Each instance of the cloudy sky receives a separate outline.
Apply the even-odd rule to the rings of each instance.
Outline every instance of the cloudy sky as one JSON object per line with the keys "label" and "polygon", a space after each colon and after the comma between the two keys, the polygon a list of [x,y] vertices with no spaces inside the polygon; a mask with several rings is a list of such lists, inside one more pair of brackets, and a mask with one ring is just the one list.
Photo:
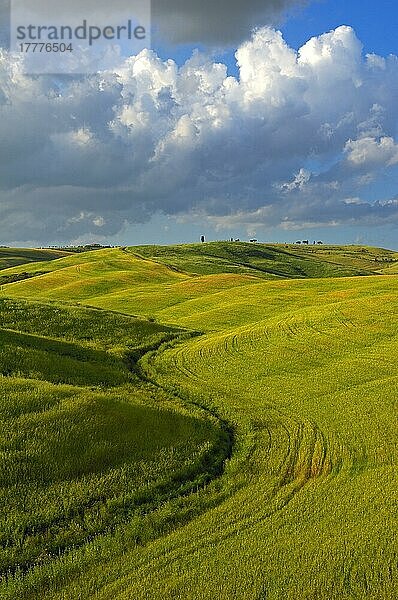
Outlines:
{"label": "cloudy sky", "polygon": [[[153,4],[153,47],[135,56],[123,56],[111,68],[87,77],[26,76],[21,57],[8,52],[6,26],[1,27],[0,78],[0,244],[38,245],[95,241],[128,244],[196,241],[202,232],[210,239],[257,237],[260,241],[291,241],[308,238],[340,243],[366,243],[398,249],[398,84],[397,11],[392,0],[353,2],[338,0],[294,3],[289,0],[219,0],[155,0]],[[3,2],[3,23],[8,15]]]}

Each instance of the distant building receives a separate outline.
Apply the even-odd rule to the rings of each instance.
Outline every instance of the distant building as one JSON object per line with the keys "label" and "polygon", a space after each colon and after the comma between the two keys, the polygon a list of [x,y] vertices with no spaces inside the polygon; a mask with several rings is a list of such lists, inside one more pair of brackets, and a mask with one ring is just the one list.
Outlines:
{"label": "distant building", "polygon": [[203,235],[201,235],[200,239],[201,243],[204,243],[205,241],[205,236]]}

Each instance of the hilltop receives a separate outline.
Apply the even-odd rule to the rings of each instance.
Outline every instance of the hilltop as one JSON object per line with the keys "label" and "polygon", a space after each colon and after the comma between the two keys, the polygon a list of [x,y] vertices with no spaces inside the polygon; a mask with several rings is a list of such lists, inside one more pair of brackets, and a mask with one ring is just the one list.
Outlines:
{"label": "hilltop", "polygon": [[0,294],[12,297],[80,302],[90,306],[115,310],[127,314],[153,316],[159,311],[168,308],[171,302],[176,305],[197,299],[202,302],[205,296],[225,293],[230,289],[255,285],[265,280],[280,282],[288,280],[300,280],[389,275],[393,275],[398,263],[398,254],[392,251],[379,248],[353,246],[322,246],[306,247],[236,242],[216,242],[202,244],[167,246],[141,246],[95,250],[66,256],[52,261],[38,262],[17,266],[0,271]]}
{"label": "hilltop", "polygon": [[57,259],[68,256],[70,252],[60,250],[48,249],[37,249],[15,248],[0,247],[0,270],[16,266],[35,262],[56,260]]}
{"label": "hilltop", "polygon": [[[2,275],[18,274],[25,272],[31,274],[37,271],[41,273],[53,271],[72,265],[95,264],[103,258],[120,257],[120,251],[127,252],[137,258],[147,258],[182,273],[192,275],[205,275],[221,273],[235,273],[270,279],[287,278],[308,278],[372,275],[385,271],[394,270],[398,264],[398,253],[387,249],[363,246],[356,246],[276,244],[270,244],[239,242],[211,242],[202,244],[160,245],[133,246],[124,248],[92,248],[85,250],[80,248],[78,252],[48,249],[0,249],[0,269],[5,271]],[[42,265],[41,262],[55,261],[53,265]],[[24,265],[28,268],[14,268]],[[61,257],[66,260],[58,262]]]}
{"label": "hilltop", "polygon": [[349,276],[377,274],[380,270],[398,262],[398,253],[386,249],[363,246],[309,245],[285,244],[267,244],[240,242],[209,242],[211,243],[161,246],[144,246],[130,247],[129,251],[192,274],[206,274],[227,272],[253,275],[266,278],[311,278]]}

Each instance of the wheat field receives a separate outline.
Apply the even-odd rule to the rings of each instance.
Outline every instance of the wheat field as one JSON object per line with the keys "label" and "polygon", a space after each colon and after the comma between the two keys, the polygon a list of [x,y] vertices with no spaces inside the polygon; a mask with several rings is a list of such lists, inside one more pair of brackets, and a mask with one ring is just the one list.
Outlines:
{"label": "wheat field", "polygon": [[30,273],[29,277],[3,285],[0,300],[2,458],[1,493],[4,512],[0,553],[2,598],[98,599],[391,600],[397,597],[397,435],[398,349],[396,252],[356,247],[301,248],[236,244],[208,244],[186,247],[143,247],[103,250],[3,269],[2,276]]}

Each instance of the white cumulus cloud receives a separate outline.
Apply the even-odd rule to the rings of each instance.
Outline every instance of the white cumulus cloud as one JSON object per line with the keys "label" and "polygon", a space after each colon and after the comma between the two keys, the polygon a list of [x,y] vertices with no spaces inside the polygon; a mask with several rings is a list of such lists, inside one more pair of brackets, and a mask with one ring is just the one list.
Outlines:
{"label": "white cumulus cloud", "polygon": [[[146,222],[157,212],[189,219],[198,214],[219,224],[241,223],[297,228],[315,224],[332,225],[350,223],[382,224],[398,222],[397,201],[386,198],[362,199],[360,195],[383,178],[386,171],[397,178],[398,57],[363,56],[361,44],[350,27],[344,26],[308,41],[298,52],[287,46],[280,32],[268,27],[255,31],[251,39],[241,44],[236,53],[239,77],[228,76],[227,67],[197,52],[180,68],[172,59],[164,61],[148,50],[122,61],[117,67],[87,78],[58,80],[50,77],[29,77],[22,74],[20,59],[0,49],[0,230],[3,240],[67,241],[86,235],[114,235],[128,223]],[[358,198],[354,203],[345,199]]]}
{"label": "white cumulus cloud", "polygon": [[355,165],[362,166],[366,165],[371,167],[380,165],[391,166],[398,163],[398,145],[391,136],[384,136],[379,139],[371,137],[364,137],[357,140],[349,140],[346,144],[345,148],[348,160]]}

